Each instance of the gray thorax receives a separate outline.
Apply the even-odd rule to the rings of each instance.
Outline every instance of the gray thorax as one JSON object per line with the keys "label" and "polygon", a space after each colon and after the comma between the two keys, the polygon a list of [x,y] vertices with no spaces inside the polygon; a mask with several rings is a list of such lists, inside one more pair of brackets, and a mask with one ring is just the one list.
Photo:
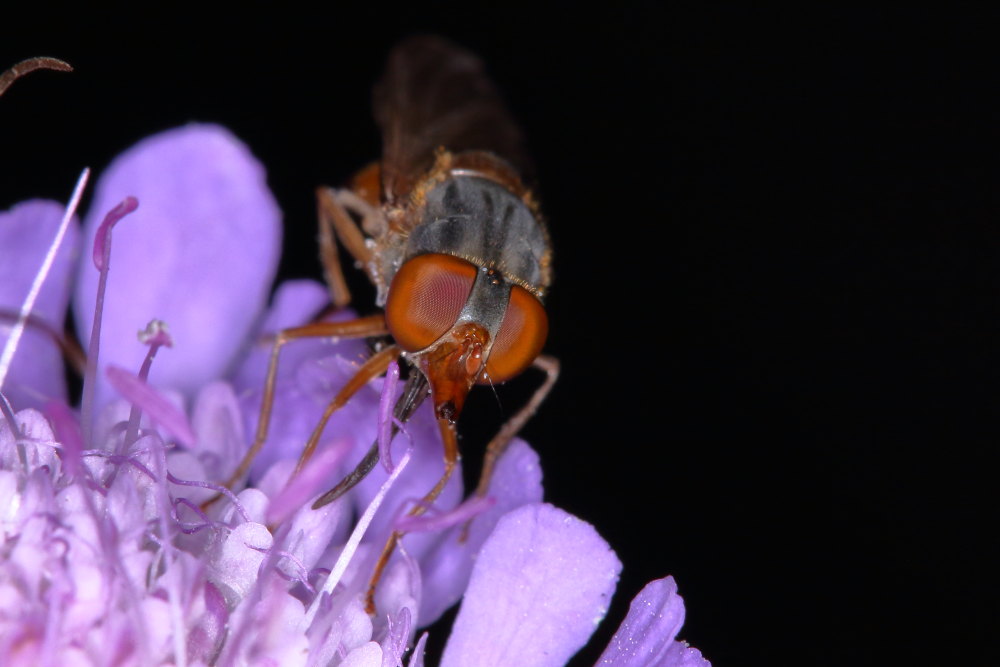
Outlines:
{"label": "gray thorax", "polygon": [[453,176],[427,192],[423,220],[409,233],[404,259],[426,253],[445,253],[466,259],[476,265],[498,271],[505,282],[521,283],[532,288],[542,287],[543,282],[542,259],[547,249],[547,238],[541,225],[527,205],[517,196],[501,185],[485,178],[474,176]]}

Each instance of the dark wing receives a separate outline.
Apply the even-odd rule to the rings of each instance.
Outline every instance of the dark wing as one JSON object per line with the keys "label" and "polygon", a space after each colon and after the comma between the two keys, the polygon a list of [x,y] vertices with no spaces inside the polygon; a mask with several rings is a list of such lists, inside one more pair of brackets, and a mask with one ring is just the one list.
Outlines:
{"label": "dark wing", "polygon": [[435,150],[440,146],[455,152],[467,150],[489,151],[504,159],[523,174],[529,165],[523,148],[521,132],[504,106],[495,87],[485,74],[482,62],[470,52],[432,35],[407,38],[389,53],[385,74],[374,90],[374,110],[383,138],[383,157],[381,167],[383,195],[388,202],[408,194],[417,181],[433,164]]}

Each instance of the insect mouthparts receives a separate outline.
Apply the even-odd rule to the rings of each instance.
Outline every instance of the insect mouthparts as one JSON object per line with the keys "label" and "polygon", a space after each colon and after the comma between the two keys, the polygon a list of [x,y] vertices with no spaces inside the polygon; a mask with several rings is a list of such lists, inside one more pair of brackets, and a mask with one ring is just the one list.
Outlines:
{"label": "insect mouthparts", "polygon": [[456,411],[456,407],[453,401],[448,400],[438,405],[436,409],[437,417],[440,419],[445,419],[453,423]]}

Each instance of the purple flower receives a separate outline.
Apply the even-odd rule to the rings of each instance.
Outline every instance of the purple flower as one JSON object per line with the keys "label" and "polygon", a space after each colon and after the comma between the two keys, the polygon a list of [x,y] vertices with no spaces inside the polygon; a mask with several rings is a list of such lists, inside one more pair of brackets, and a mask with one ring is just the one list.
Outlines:
{"label": "purple flower", "polygon": [[[349,378],[366,352],[361,342],[299,341],[282,354],[270,437],[253,469],[249,486],[202,511],[199,507],[236,466],[257,423],[271,331],[310,320],[327,303],[324,287],[308,280],[280,285],[269,308],[265,302],[280,250],[280,212],[266,187],[263,170],[242,144],[219,126],[191,125],[148,138],[119,157],[100,179],[84,226],[82,254],[74,219],[19,340],[11,336],[64,211],[52,202],[27,202],[0,216],[0,346],[14,352],[0,385],[13,407],[0,416],[0,661],[5,665],[69,664],[394,665],[424,665],[424,637],[415,634],[458,601],[462,602],[441,665],[562,665],[585,644],[608,609],[622,564],[592,526],[543,502],[539,458],[524,441],[515,441],[498,465],[489,500],[462,504],[461,475],[455,475],[425,520],[411,522],[377,589],[375,618],[364,613],[363,599],[372,567],[387,536],[442,472],[441,446],[430,410],[420,410],[391,445],[392,471],[378,466],[352,493],[316,511],[310,502],[355,464],[379,433],[379,402],[392,401],[400,387],[376,379],[330,420],[316,456],[292,484],[288,483],[296,457],[331,395]],[[600,664],[708,665],[696,650],[674,640],[683,618],[683,605],[670,578],[649,584],[637,600]],[[114,225],[93,387],[96,398],[80,415],[68,407],[56,337],[67,305],[71,276],[76,276],[73,312],[88,347],[101,280],[89,249],[105,247],[105,214],[130,196],[139,207]],[[474,516],[466,540],[459,539],[467,517]]]}
{"label": "purple flower", "polygon": [[646,665],[661,665],[665,667],[706,667],[710,664],[697,649],[675,639],[684,621],[685,612],[682,599],[677,593],[677,586],[672,576],[650,582],[633,600],[627,616],[598,661],[598,665],[612,665],[626,667],[640,667]]}

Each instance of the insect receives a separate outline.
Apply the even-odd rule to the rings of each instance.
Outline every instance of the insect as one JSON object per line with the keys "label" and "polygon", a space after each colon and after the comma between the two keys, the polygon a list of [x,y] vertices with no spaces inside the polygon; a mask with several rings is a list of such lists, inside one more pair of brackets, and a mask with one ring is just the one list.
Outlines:
{"label": "insect", "polygon": [[[533,365],[547,374],[528,402],[509,418],[488,445],[476,494],[486,495],[495,463],[514,436],[548,394],[558,375],[558,361],[540,353],[549,329],[543,299],[551,281],[551,247],[536,201],[518,174],[526,165],[519,132],[476,56],[436,37],[413,37],[390,52],[385,73],[374,93],[375,116],[383,136],[382,159],[362,169],[344,189],[320,188],[318,194],[321,257],[334,306],[347,306],[350,296],[338,256],[338,240],[375,285],[382,313],[345,322],[318,322],[279,332],[273,346],[255,442],[229,482],[240,480],[267,437],[279,352],[288,341],[306,337],[389,337],[394,341],[371,356],[331,401],[300,456],[297,473],[314,451],[329,417],[367,382],[383,373],[395,358],[411,367],[406,385],[394,408],[394,419],[404,423],[429,396],[444,446],[443,476],[409,513],[419,515],[435,500],[451,476],[459,457],[456,422],[473,385],[504,382]],[[375,443],[354,471],[314,504],[314,508],[334,500],[362,479],[379,460]],[[372,596],[381,572],[401,535],[397,531],[388,540],[369,586],[368,611],[373,612]]]}

